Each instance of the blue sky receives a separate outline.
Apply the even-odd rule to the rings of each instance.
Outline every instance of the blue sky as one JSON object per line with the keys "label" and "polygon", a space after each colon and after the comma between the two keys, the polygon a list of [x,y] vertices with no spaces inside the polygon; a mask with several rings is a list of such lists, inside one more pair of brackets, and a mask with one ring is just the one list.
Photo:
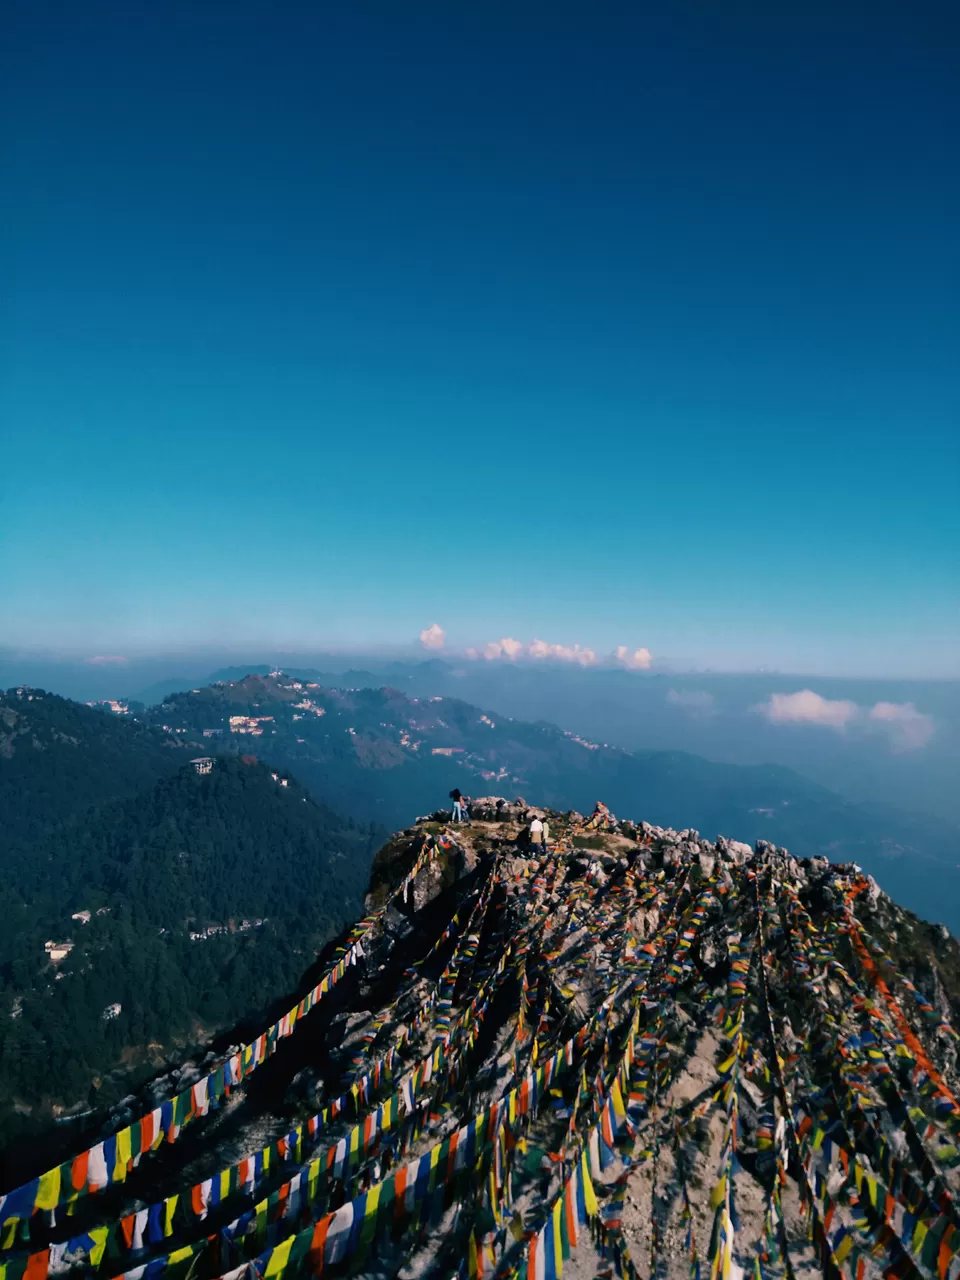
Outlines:
{"label": "blue sky", "polygon": [[947,4],[448,5],[207,3],[50,5],[33,0],[6,6],[0,70],[4,204],[0,212],[0,600],[0,643],[111,655],[223,642],[318,647],[404,644],[437,621],[455,649],[508,635],[596,649],[642,645],[673,665],[904,675],[960,675],[960,195],[957,7]]}

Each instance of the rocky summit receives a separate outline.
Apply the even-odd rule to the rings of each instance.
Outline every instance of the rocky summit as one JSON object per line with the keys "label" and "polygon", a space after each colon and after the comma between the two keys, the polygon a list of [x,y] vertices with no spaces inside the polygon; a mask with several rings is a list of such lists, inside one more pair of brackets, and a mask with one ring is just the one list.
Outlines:
{"label": "rocky summit", "polygon": [[[418,1277],[738,1277],[960,1278],[960,1114],[954,1017],[960,994],[960,948],[944,927],[926,925],[895,905],[857,865],[794,859],[786,850],[621,821],[601,805],[588,817],[491,797],[474,801],[466,825],[435,812],[396,836],[376,855],[363,918],[268,1024],[154,1082],[78,1149],[0,1197],[0,1276],[7,1280],[66,1273],[186,1280],[307,1274]],[[546,848],[532,843],[530,823],[539,816],[547,825]]]}

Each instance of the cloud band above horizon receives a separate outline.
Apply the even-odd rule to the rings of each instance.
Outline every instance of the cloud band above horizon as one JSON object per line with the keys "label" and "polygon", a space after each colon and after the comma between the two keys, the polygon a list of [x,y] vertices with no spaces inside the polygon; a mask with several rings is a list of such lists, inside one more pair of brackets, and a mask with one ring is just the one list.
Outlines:
{"label": "cloud band above horizon", "polygon": [[[589,667],[601,665],[602,660],[594,649],[576,643],[569,645],[536,639],[526,643],[510,636],[489,641],[482,645],[467,647],[463,652],[467,659],[472,660],[517,662],[525,659],[536,662],[551,661]],[[619,645],[607,659],[609,663],[631,670],[649,670],[654,656],[648,648]],[[419,632],[421,647],[433,651],[443,650],[446,645],[446,631],[435,621]]]}
{"label": "cloud band above horizon", "polygon": [[765,702],[755,705],[752,710],[774,724],[812,725],[827,727],[839,732],[855,726],[867,729],[877,729],[887,732],[893,751],[916,750],[926,745],[935,732],[934,717],[917,710],[914,703],[878,702],[871,707],[863,706],[851,700],[827,699],[808,688],[794,693],[775,693]]}

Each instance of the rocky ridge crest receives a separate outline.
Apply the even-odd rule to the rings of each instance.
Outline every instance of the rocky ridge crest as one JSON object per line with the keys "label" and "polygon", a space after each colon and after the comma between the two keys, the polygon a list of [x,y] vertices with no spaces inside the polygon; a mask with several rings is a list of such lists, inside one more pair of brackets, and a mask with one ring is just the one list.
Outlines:
{"label": "rocky ridge crest", "polygon": [[[546,1276],[641,1275],[679,1278],[708,1267],[712,1274],[948,1277],[957,1276],[960,1111],[955,1033],[960,947],[947,933],[900,910],[857,865],[795,859],[785,850],[618,820],[601,807],[589,819],[488,796],[472,803],[470,825],[452,827],[444,810],[427,816],[386,844],[373,865],[362,953],[348,980],[304,1025],[300,1050],[278,1065],[270,1092],[249,1090],[212,1119],[188,1162],[157,1177],[145,1163],[121,1194],[81,1213],[115,1211],[115,1222],[177,1194],[170,1236],[123,1255],[130,1266],[152,1256],[167,1270],[187,1260],[193,1276],[353,1271],[378,1276]],[[213,1174],[254,1160],[252,1174],[198,1220],[182,1209]],[[535,813],[551,826],[548,852],[531,851],[525,834]],[[275,1154],[256,1167],[256,1145]]]}

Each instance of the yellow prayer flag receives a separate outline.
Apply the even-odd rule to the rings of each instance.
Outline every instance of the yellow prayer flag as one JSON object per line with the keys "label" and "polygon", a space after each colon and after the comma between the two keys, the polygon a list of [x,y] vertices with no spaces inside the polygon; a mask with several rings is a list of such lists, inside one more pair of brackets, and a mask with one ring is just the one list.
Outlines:
{"label": "yellow prayer flag", "polygon": [[61,1176],[60,1167],[58,1166],[40,1175],[35,1204],[35,1208],[39,1210],[52,1210],[58,1205],[61,1182]]}
{"label": "yellow prayer flag", "polygon": [[556,1272],[558,1279],[562,1277],[563,1263],[562,1237],[561,1230],[561,1217],[565,1208],[562,1196],[556,1202],[553,1209],[551,1226],[554,1244],[554,1254],[556,1265]]}
{"label": "yellow prayer flag", "polygon": [[173,1233],[173,1218],[179,1198],[179,1194],[175,1194],[163,1200],[164,1212],[163,1233],[166,1238]]}
{"label": "yellow prayer flag", "polygon": [[94,1267],[98,1266],[103,1258],[108,1240],[110,1227],[104,1226],[91,1228],[88,1234],[94,1243],[90,1251],[89,1258],[90,1264]]}
{"label": "yellow prayer flag", "polygon": [[381,1182],[377,1182],[370,1187],[367,1193],[366,1203],[364,1217],[376,1216],[381,1192],[384,1184]]}
{"label": "yellow prayer flag", "polygon": [[129,1163],[132,1157],[131,1143],[132,1139],[132,1132],[129,1126],[116,1133],[116,1161],[113,1173],[113,1181],[118,1182],[124,1181],[127,1175]]}
{"label": "yellow prayer flag", "polygon": [[491,1166],[489,1173],[489,1185],[488,1189],[489,1199],[489,1203],[494,1219],[498,1227],[502,1226],[502,1220],[501,1216],[495,1169]]}
{"label": "yellow prayer flag", "polygon": [[839,1244],[833,1252],[835,1258],[838,1263],[842,1263],[853,1247],[853,1238],[848,1235]]}
{"label": "yellow prayer flag", "polygon": [[296,1237],[291,1235],[273,1249],[265,1271],[265,1277],[273,1277],[281,1274],[287,1265],[292,1246]]}
{"label": "yellow prayer flag", "polygon": [[581,1176],[583,1180],[584,1202],[588,1218],[595,1218],[598,1213],[598,1204],[589,1170],[587,1153],[584,1152],[581,1158]]}

